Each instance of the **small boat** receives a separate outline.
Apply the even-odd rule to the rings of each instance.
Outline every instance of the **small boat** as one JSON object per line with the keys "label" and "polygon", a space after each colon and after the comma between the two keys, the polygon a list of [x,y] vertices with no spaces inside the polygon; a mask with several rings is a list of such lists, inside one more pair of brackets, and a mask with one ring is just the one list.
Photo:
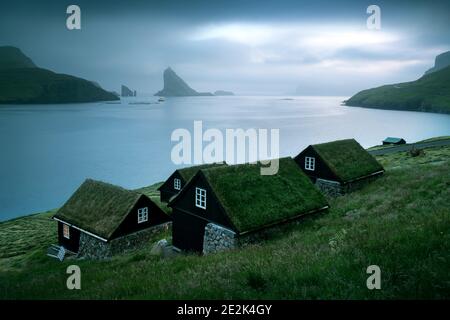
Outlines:
{"label": "small boat", "polygon": [[165,101],[164,97],[160,97],[158,100],[158,102],[164,102]]}

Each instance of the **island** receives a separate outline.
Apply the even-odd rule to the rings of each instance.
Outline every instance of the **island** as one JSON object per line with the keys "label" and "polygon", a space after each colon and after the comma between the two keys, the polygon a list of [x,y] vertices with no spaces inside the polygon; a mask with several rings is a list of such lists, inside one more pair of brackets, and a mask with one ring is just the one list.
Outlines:
{"label": "island", "polygon": [[449,52],[437,57],[435,67],[427,71],[422,77],[415,81],[386,85],[362,91],[356,94],[344,102],[346,106],[355,106],[369,108],[416,111],[442,113],[450,114],[450,60],[447,60],[448,65],[445,65],[445,59],[441,58],[448,56]]}
{"label": "island", "polygon": [[198,92],[190,87],[185,81],[181,78],[169,67],[165,69],[163,75],[164,85],[163,89],[154,94],[155,96],[170,97],[193,96],[213,96],[213,94],[208,92]]}
{"label": "island", "polygon": [[121,85],[121,96],[124,97],[135,97],[137,95],[135,89],[134,91],[130,89],[126,86],[125,85]]}
{"label": "island", "polygon": [[234,94],[234,93],[230,91],[218,90],[214,92],[214,95],[217,96],[233,96]]}
{"label": "island", "polygon": [[102,89],[98,83],[73,76],[64,74],[59,74],[46,69],[40,68],[18,48],[10,46],[2,46],[0,49],[0,104],[47,104],[107,101],[120,100],[117,96],[112,93]]}

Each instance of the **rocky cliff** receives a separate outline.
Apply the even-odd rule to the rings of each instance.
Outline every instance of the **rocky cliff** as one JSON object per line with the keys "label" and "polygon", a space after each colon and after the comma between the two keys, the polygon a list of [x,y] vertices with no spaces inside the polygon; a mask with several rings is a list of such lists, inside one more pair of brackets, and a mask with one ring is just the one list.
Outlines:
{"label": "rocky cliff", "polygon": [[181,78],[169,67],[164,71],[163,75],[164,85],[163,89],[156,93],[155,96],[175,97],[178,96],[212,96],[212,93],[204,93],[198,92],[193,89]]}

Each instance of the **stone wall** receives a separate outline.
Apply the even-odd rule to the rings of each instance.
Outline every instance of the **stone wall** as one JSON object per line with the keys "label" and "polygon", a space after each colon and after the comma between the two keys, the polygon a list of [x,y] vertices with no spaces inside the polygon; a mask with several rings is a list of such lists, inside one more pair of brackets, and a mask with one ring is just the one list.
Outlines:
{"label": "stone wall", "polygon": [[321,179],[316,179],[315,185],[325,194],[329,196],[334,196],[332,197],[343,195],[343,194],[357,190],[381,176],[381,174],[372,176],[363,179],[348,183],[344,185],[338,182],[329,180]]}
{"label": "stone wall", "polygon": [[315,183],[316,186],[325,194],[329,196],[334,196],[332,197],[343,195],[345,191],[340,183],[336,181],[327,180],[318,178]]}
{"label": "stone wall", "polygon": [[109,243],[103,241],[89,235],[81,231],[80,236],[79,250],[77,256],[79,258],[95,259],[99,259],[106,258],[111,256],[111,252]]}
{"label": "stone wall", "polygon": [[254,244],[270,239],[278,232],[282,232],[291,225],[298,222],[302,219],[298,219],[283,224],[277,225],[256,231],[240,235],[229,229],[225,228],[213,223],[208,223],[205,228],[203,247],[203,254],[206,254],[223,251],[231,249]]}
{"label": "stone wall", "polygon": [[163,224],[162,224],[114,239],[108,242],[105,242],[82,232],[80,235],[80,245],[77,257],[81,258],[96,259],[106,259],[116,254],[121,253],[127,250],[134,249],[150,244],[149,241],[154,235],[164,230],[167,230],[171,228],[172,222],[168,222]]}
{"label": "stone wall", "polygon": [[229,229],[225,228],[213,223],[208,223],[205,227],[204,239],[203,244],[203,254],[207,254],[215,252],[222,251],[234,248],[238,246],[238,241],[236,233]]}

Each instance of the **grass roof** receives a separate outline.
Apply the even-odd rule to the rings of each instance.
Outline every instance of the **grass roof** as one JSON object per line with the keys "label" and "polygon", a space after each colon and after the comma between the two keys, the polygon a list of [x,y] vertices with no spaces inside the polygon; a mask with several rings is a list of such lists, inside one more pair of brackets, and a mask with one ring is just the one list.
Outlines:
{"label": "grass roof", "polygon": [[369,154],[355,139],[346,139],[320,144],[311,145],[338,178],[343,182],[347,182],[373,173],[384,169],[383,168],[374,157]]}
{"label": "grass roof", "polygon": [[199,170],[204,169],[212,168],[227,165],[224,163],[213,163],[211,164],[205,164],[194,166],[184,168],[180,169],[177,170],[186,182],[190,180]]}
{"label": "grass roof", "polygon": [[250,231],[288,219],[293,218],[304,213],[320,209],[327,205],[325,198],[315,187],[301,170],[292,158],[281,158],[279,164],[279,172],[274,175],[260,175],[260,165],[252,164],[245,164],[229,166],[224,166],[201,170],[205,176],[232,222],[239,232]]}
{"label": "grass roof", "polygon": [[123,188],[103,182],[87,179],[58,211],[55,217],[67,222],[106,239],[109,239],[125,218],[142,194],[138,192],[127,190]]}
{"label": "grass roof", "polygon": [[163,182],[159,182],[149,186],[136,189],[134,191],[141,193],[145,195],[153,201],[155,205],[156,205],[163,211],[167,214],[169,215],[171,214],[171,210],[167,205],[167,203],[165,203],[161,202],[159,189],[163,184]]}

